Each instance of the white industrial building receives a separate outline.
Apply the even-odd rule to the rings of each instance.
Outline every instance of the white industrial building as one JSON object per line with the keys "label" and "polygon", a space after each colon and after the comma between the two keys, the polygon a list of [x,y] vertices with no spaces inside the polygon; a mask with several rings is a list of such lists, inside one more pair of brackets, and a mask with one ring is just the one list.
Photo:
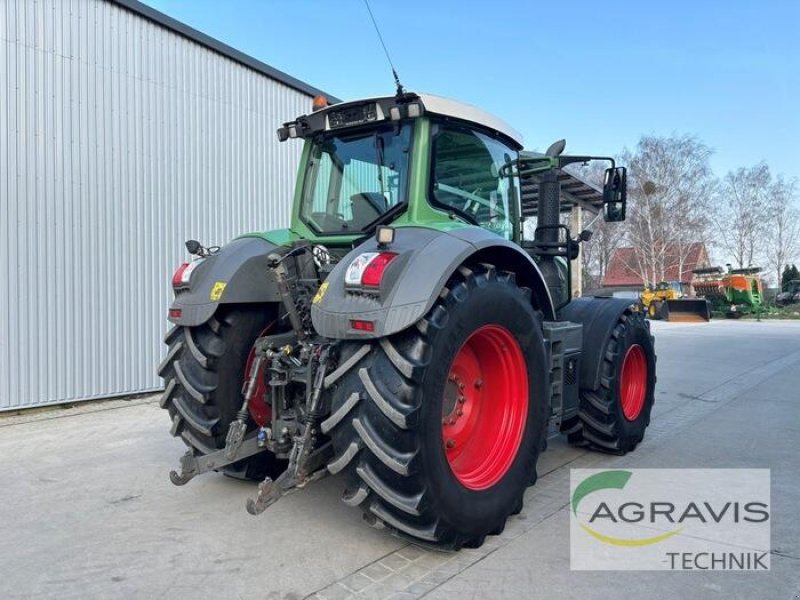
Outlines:
{"label": "white industrial building", "polygon": [[166,314],[171,295],[169,277],[185,256],[183,241],[193,237],[208,245],[224,243],[240,233],[287,226],[300,145],[278,143],[274,129],[310,108],[311,98],[321,92],[133,0],[0,0],[0,282],[0,410],[146,392],[161,387],[155,369],[166,348],[160,341],[167,328]]}

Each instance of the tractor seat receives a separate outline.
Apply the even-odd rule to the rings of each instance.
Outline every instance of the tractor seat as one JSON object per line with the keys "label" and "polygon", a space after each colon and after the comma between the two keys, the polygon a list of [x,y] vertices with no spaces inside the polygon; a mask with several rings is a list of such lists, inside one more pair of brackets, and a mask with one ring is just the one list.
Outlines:
{"label": "tractor seat", "polygon": [[388,208],[388,203],[384,195],[379,192],[361,192],[350,197],[352,212],[352,222],[355,227],[362,227],[373,221],[385,212]]}

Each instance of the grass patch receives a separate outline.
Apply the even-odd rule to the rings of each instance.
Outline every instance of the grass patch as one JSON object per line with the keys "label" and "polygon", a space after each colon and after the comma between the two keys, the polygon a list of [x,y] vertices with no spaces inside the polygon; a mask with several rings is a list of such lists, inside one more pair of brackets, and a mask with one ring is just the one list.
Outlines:
{"label": "grass patch", "polygon": [[784,307],[773,306],[764,308],[760,315],[754,314],[743,315],[742,318],[753,319],[759,318],[763,320],[800,320],[800,304],[793,304],[795,305],[783,306]]}

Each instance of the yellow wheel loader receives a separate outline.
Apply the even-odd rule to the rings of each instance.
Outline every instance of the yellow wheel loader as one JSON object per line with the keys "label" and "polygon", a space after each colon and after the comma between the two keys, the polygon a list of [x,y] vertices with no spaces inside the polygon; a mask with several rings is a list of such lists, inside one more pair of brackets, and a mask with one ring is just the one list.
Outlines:
{"label": "yellow wheel loader", "polygon": [[641,292],[640,297],[643,306],[648,317],[653,320],[661,320],[679,322],[705,322],[710,321],[711,315],[709,303],[704,299],[683,297],[679,282],[660,282],[655,286],[646,288]]}

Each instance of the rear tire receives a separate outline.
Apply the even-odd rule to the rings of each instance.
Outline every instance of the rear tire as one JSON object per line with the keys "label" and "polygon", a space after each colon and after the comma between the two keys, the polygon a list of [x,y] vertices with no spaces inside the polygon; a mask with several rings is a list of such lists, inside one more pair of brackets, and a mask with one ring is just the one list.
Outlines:
{"label": "rear tire", "polygon": [[[548,377],[540,314],[533,312],[527,291],[518,288],[511,273],[497,274],[493,266],[482,265],[474,270],[464,268],[450,281],[427,316],[407,330],[372,343],[350,343],[344,346],[339,364],[344,366],[355,354],[362,355],[334,385],[331,414],[322,424],[323,431],[332,435],[335,457],[328,466],[331,473],[343,472],[348,480],[343,502],[363,509],[367,521],[413,539],[452,549],[481,546],[487,534],[500,534],[509,515],[520,512],[526,487],[535,481],[537,460],[544,436],[548,405]],[[472,397],[457,382],[455,361],[468,346],[481,352],[479,364],[486,365],[486,356],[496,356],[499,364],[516,364],[523,369],[518,380],[527,379],[527,386],[504,388],[522,403],[502,402],[477,380],[465,382],[477,390]],[[511,421],[520,424],[484,444],[493,460],[481,460],[468,440],[485,439],[478,436],[459,438],[459,446],[444,447],[450,425],[448,416],[457,414],[459,398],[464,402],[460,418],[484,427],[492,413],[468,407],[486,404],[481,398],[491,397],[500,411],[507,405]],[[475,340],[485,340],[486,346],[473,346]],[[486,380],[500,381],[490,373]],[[514,421],[514,415],[523,415],[522,421]],[[465,464],[461,457],[473,458]]]}
{"label": "rear tire", "polygon": [[656,378],[656,360],[653,337],[650,333],[649,325],[640,312],[627,311],[619,319],[601,355],[602,361],[599,386],[595,389],[580,389],[579,415],[563,429],[568,432],[568,441],[574,445],[587,446],[600,451],[616,454],[624,454],[634,449],[642,440],[648,425],[653,404]]}
{"label": "rear tire", "polygon": [[[164,380],[165,389],[160,402],[161,407],[168,410],[172,423],[171,434],[180,438],[194,451],[195,455],[212,453],[224,447],[229,424],[234,420],[243,400],[241,391],[245,376],[245,363],[255,340],[274,319],[274,310],[266,305],[223,305],[209,321],[201,325],[192,327],[174,326],[164,338],[169,347],[167,355],[157,371]],[[223,473],[239,478],[257,480],[280,473],[285,465],[268,452],[263,452],[223,468]],[[250,418],[248,429],[256,427]]]}

